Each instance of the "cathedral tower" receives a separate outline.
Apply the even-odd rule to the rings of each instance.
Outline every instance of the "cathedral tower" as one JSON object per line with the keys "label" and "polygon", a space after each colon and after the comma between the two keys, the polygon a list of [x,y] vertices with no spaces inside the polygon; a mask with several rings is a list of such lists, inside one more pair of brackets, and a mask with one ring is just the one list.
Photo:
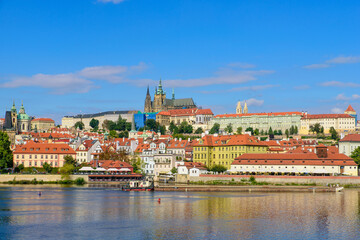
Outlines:
{"label": "cathedral tower", "polygon": [[145,101],[144,112],[152,112],[152,106],[151,97],[149,91],[149,85],[147,88],[147,92]]}
{"label": "cathedral tower", "polygon": [[236,109],[236,114],[242,114],[242,108],[241,103],[242,102],[238,101]]}
{"label": "cathedral tower", "polygon": [[244,112],[242,113],[247,114],[248,113],[248,109],[246,101],[245,100],[244,107]]}
{"label": "cathedral tower", "polygon": [[15,106],[15,102],[13,100],[13,105],[11,109],[11,118],[12,126],[15,131],[17,131],[17,124],[18,126],[17,119],[17,111]]}

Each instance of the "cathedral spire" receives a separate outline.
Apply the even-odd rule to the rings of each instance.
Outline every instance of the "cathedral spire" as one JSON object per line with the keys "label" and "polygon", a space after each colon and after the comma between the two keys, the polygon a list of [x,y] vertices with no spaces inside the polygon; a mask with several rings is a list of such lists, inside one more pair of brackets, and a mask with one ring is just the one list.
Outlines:
{"label": "cathedral spire", "polygon": [[248,109],[246,101],[245,100],[244,107],[244,114],[247,114],[248,113]]}
{"label": "cathedral spire", "polygon": [[172,100],[175,100],[175,96],[174,87],[172,90]]}
{"label": "cathedral spire", "polygon": [[12,112],[16,112],[15,101],[13,99],[13,104],[11,110]]}
{"label": "cathedral spire", "polygon": [[147,95],[150,95],[149,90],[149,84],[147,87]]}
{"label": "cathedral spire", "polygon": [[243,113],[242,110],[241,102],[239,101],[238,101],[236,109],[236,114],[242,114]]}
{"label": "cathedral spire", "polygon": [[158,94],[163,94],[162,83],[161,77],[159,83],[158,88]]}

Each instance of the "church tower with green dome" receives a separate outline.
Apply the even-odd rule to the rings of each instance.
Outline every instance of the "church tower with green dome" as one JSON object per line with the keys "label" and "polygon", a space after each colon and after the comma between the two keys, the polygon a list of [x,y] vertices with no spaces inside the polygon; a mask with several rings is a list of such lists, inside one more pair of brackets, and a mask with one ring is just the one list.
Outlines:
{"label": "church tower with green dome", "polygon": [[18,114],[17,115],[17,128],[19,132],[27,132],[31,130],[31,121],[30,117],[26,114],[25,109],[22,102],[22,104]]}

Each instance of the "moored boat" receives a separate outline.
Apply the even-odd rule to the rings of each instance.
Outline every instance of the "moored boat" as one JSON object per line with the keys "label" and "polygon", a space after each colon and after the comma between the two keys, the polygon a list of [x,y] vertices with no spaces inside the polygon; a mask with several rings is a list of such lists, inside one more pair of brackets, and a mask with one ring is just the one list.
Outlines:
{"label": "moored boat", "polygon": [[122,187],[122,190],[125,191],[152,191],[154,190],[154,186],[153,181],[145,180],[133,180],[135,181],[130,181],[127,185]]}

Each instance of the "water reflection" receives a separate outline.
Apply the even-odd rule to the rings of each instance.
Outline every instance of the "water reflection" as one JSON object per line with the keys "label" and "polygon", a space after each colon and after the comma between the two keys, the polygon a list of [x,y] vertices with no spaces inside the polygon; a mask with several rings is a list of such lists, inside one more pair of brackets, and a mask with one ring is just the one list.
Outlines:
{"label": "water reflection", "polygon": [[[144,193],[122,192],[116,189],[60,188],[62,187],[27,187],[0,187],[0,239],[37,239],[41,238],[64,239],[104,239],[104,235],[108,239],[251,239],[357,239],[360,234],[360,192],[355,190],[349,190],[342,193],[271,193],[261,194],[239,193],[184,193],[168,192]],[[161,203],[156,202],[161,197]],[[38,196],[40,190],[42,195]]]}

